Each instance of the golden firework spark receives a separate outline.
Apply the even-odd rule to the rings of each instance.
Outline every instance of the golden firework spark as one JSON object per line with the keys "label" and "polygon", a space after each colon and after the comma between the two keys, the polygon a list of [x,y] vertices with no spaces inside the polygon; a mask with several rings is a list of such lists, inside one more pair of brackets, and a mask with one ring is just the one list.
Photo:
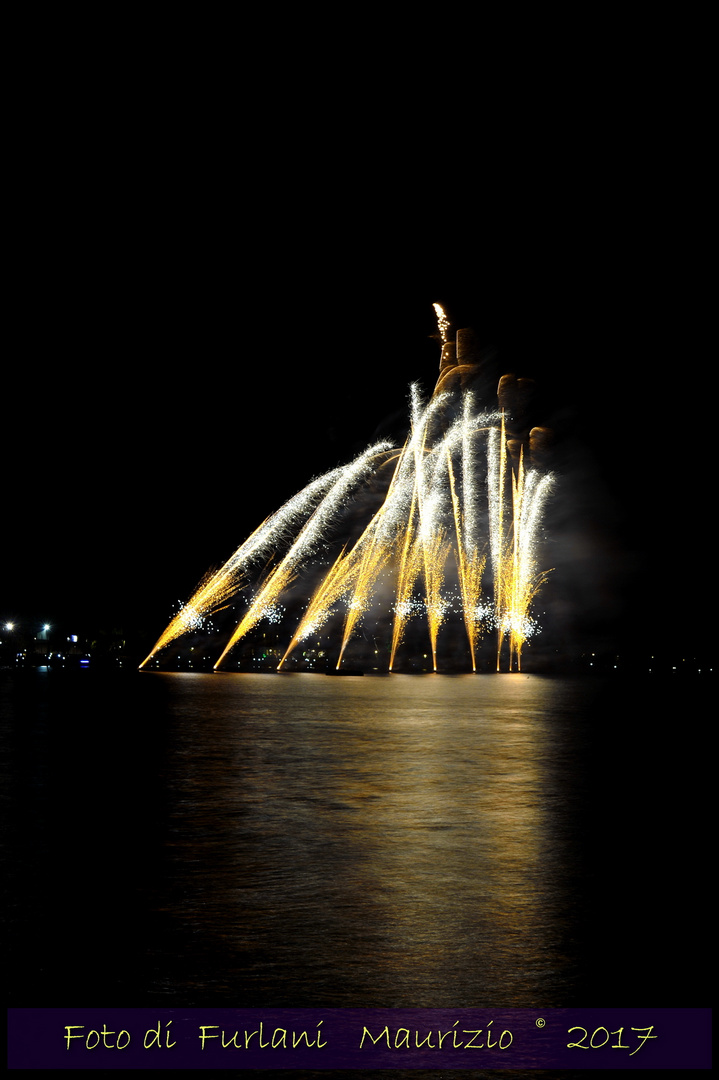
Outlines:
{"label": "golden firework spark", "polygon": [[447,342],[450,323],[442,306],[438,303],[434,303],[433,305],[437,319],[438,327],[443,345]]}

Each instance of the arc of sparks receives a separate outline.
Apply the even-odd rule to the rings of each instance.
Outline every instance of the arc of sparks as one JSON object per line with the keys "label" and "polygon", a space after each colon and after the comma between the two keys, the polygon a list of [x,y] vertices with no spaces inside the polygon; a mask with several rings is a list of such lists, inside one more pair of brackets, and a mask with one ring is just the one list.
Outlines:
{"label": "arc of sparks", "polygon": [[301,530],[285,557],[270,575],[259,593],[254,599],[244,617],[239,623],[215,666],[216,671],[233,647],[262,617],[265,610],[274,603],[295,576],[298,565],[313,553],[317,542],[333,517],[358,481],[372,471],[374,458],[391,449],[390,444],[383,442],[370,447],[349,466],[344,469],[327,494]]}
{"label": "arc of sparks", "polygon": [[422,406],[417,385],[410,387],[412,431],[401,452],[384,502],[372,519],[350,554],[342,553],[314,594],[306,612],[280,663],[280,669],[295,646],[328,619],[332,607],[339,599],[349,596],[347,614],[338,664],[339,669],[350,636],[366,607],[379,570],[391,557],[395,537],[407,512],[409,493],[414,484],[418,447],[423,445],[428,424],[445,400],[443,396],[434,397],[427,406]]}
{"label": "arc of sparks", "polygon": [[186,633],[188,629],[226,604],[242,588],[243,576],[251,565],[265,557],[278,546],[297,523],[310,514],[331,486],[339,480],[344,470],[336,468],[314,480],[289,500],[277,511],[266,519],[236,550],[228,561],[218,570],[205,576],[189,601],[174,617],[140,666],[141,669],[163,648]]}

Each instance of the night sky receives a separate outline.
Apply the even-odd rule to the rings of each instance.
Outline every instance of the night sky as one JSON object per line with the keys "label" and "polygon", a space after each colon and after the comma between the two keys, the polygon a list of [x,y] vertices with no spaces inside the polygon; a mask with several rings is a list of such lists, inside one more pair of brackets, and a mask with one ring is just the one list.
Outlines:
{"label": "night sky", "polygon": [[17,329],[6,370],[4,442],[5,510],[0,617],[122,628],[151,644],[206,570],[224,561],[259,523],[314,476],[342,463],[379,437],[405,437],[408,384],[416,379],[430,392],[440,360],[432,302],[443,302],[455,328],[473,326],[497,375],[510,372],[535,378],[537,420],[555,431],[555,465],[562,479],[551,513],[562,541],[564,574],[552,595],[570,636],[611,648],[706,648],[711,618],[701,585],[687,579],[684,561],[699,562],[701,485],[706,481],[711,420],[702,387],[708,359],[695,329],[696,296],[679,254],[681,238],[654,231],[653,218],[617,201],[600,209],[577,200],[510,213],[488,205],[486,216],[457,213],[441,221],[405,212],[399,226],[389,204],[377,220],[361,207],[339,216],[294,202],[274,212],[247,206],[228,212],[226,189],[212,203],[206,185],[197,204],[186,207],[183,193],[135,190],[111,203],[102,195],[75,196],[68,213],[50,200],[30,223],[11,296]]}

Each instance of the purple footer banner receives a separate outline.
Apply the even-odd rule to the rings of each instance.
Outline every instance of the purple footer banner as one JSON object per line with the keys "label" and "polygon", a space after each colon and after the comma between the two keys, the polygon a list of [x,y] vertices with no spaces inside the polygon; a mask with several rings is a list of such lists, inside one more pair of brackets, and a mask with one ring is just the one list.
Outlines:
{"label": "purple footer banner", "polygon": [[680,1008],[493,1009],[487,1008],[429,1009],[398,1008],[354,1009],[234,1009],[202,1008],[34,1008],[8,1010],[8,1068],[13,1069],[296,1069],[300,1070],[401,1069],[515,1070],[520,1069],[709,1069],[711,1065],[711,1009]]}

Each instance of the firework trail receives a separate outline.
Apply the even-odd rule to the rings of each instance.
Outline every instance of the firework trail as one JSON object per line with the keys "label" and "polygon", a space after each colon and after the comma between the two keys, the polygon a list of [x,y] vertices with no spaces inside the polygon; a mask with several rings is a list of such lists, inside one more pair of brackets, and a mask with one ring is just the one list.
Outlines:
{"label": "firework trail", "polygon": [[335,516],[346,503],[347,498],[376,467],[375,459],[392,448],[388,443],[382,442],[370,447],[350,465],[340,470],[340,474],[300,532],[290,549],[281,562],[269,576],[260,592],[252,602],[248,611],[238,625],[214,668],[219,667],[225,657],[239,640],[263,617],[266,609],[273,605],[281,594],[295,577],[298,566],[314,554],[317,544]]}
{"label": "firework trail", "polygon": [[[480,557],[473,543],[467,543],[468,519],[473,522],[473,516],[470,510],[463,514],[456,491],[451,458],[448,450],[447,459],[457,544],[459,580],[462,598],[462,609],[472,662],[472,670],[476,672],[476,649],[481,627],[481,621],[477,614],[483,610],[480,604],[481,582],[487,556]],[[466,442],[463,438],[463,467],[466,457]]]}
{"label": "firework trail", "polygon": [[210,615],[226,605],[243,585],[243,574],[254,564],[259,562],[275,551],[303,518],[310,514],[328,489],[342,478],[345,469],[339,467],[314,480],[289,500],[277,511],[265,520],[243,543],[220,569],[205,575],[194,594],[172,620],[140,667],[144,667],[158,652],[192,628],[197,628]]}
{"label": "firework trail", "polygon": [[554,479],[549,475],[542,476],[533,469],[525,475],[521,454],[518,473],[513,476],[513,542],[512,546],[509,597],[509,611],[501,613],[503,630],[510,632],[510,671],[515,658],[517,670],[521,670],[521,650],[528,637],[536,631],[536,625],[529,615],[531,604],[550,571],[537,572],[537,555],[538,532],[542,512]]}
{"label": "firework trail", "polygon": [[448,333],[450,325],[449,319],[447,317],[442,306],[438,303],[433,304],[438,324],[438,328],[442,344],[445,344],[448,340]]}
{"label": "firework trail", "polygon": [[412,433],[400,454],[386,498],[349,555],[342,553],[311,600],[306,613],[279,665],[281,667],[296,644],[325,622],[337,601],[351,592],[347,605],[347,613],[337,668],[340,667],[347,643],[362,615],[368,608],[379,573],[391,557],[411,500],[415,479],[416,462],[424,455],[423,443],[426,438],[427,426],[443,403],[441,396],[432,400],[426,408],[422,406],[417,384],[410,387],[412,422]]}
{"label": "firework trail", "polygon": [[413,500],[408,521],[408,525],[403,545],[397,580],[389,670],[393,669],[397,649],[401,641],[408,620],[414,612],[412,595],[415,583],[420,573],[423,553],[421,549],[414,541],[414,535],[416,511],[416,504]]}
{"label": "firework trail", "polygon": [[491,552],[494,578],[495,616],[497,628],[497,670],[500,670],[502,646],[506,637],[509,644],[509,670],[521,668],[521,653],[524,642],[538,629],[529,615],[531,603],[550,571],[538,572],[536,564],[539,530],[542,512],[553,483],[553,476],[532,470],[525,476],[522,450],[517,470],[511,469],[511,515],[505,512],[508,456],[504,416],[500,430],[492,432],[489,440],[488,463]]}

